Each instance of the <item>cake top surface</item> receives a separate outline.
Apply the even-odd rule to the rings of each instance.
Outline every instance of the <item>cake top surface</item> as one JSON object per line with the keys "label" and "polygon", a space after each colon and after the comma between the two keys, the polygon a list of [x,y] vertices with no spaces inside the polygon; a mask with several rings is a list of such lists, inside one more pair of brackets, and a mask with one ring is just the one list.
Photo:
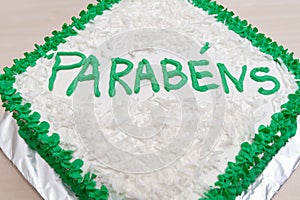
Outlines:
{"label": "cake top surface", "polygon": [[[216,181],[216,189],[209,190],[207,197],[218,195],[230,197],[241,194],[264,168],[269,160],[295,132],[297,109],[298,87],[293,77],[297,74],[298,62],[286,50],[259,33],[246,22],[233,17],[232,13],[224,10],[214,2],[189,2],[171,0],[164,2],[132,1],[124,0],[120,2],[109,2],[103,1],[94,6],[89,6],[88,12],[82,12],[79,19],[74,18],[71,26],[64,25],[61,32],[53,32],[54,36],[45,40],[47,44],[40,46],[22,60],[17,60],[11,69],[6,68],[1,80],[5,89],[1,90],[4,105],[14,113],[20,127],[20,134],[28,143],[31,148],[36,149],[73,189],[83,199],[85,194],[96,198],[106,198],[109,190],[112,198],[148,198],[151,192],[151,198],[181,198],[197,199]],[[97,186],[102,186],[100,190],[88,189],[84,194],[76,185],[94,185],[90,171],[98,175]],[[66,172],[65,168],[71,168],[75,171]],[[53,154],[57,155],[57,160],[52,160]],[[81,178],[82,170],[86,175]],[[26,135],[32,129],[32,135]],[[229,187],[226,180],[230,180]],[[240,176],[245,176],[241,181]]]}

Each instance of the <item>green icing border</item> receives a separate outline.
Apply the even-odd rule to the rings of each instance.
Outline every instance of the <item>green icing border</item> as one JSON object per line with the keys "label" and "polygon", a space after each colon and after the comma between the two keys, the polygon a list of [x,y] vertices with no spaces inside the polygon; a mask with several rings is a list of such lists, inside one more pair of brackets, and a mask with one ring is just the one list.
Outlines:
{"label": "green icing border", "polygon": [[[297,126],[297,117],[300,113],[300,90],[299,89],[293,94],[288,95],[288,102],[281,106],[282,111],[271,116],[271,123],[267,126],[261,125],[251,144],[246,142],[241,145],[241,150],[235,158],[235,162],[229,162],[224,174],[220,174],[214,188],[210,189],[205,195],[205,199],[234,199],[243,192],[247,190],[250,184],[254,183],[256,179],[263,171],[271,160],[288,141],[292,137],[296,134]],[[214,1],[208,0],[190,0],[191,3],[207,12],[211,15],[215,15],[217,21],[221,22],[228,27],[228,29],[233,31],[243,38],[247,39],[262,52],[272,56],[273,60],[280,63],[280,59],[295,76],[296,80],[300,78],[299,60],[294,58],[292,53],[288,53],[288,50],[274,42],[263,34],[258,32],[258,29],[254,27],[245,20],[241,20],[238,16],[235,16],[233,12],[228,10]],[[296,81],[299,88],[300,86],[299,81]]]}
{"label": "green icing border", "polygon": [[[109,10],[113,4],[120,2],[122,0],[96,0],[99,2],[95,5],[89,4],[87,11],[80,11],[80,18],[72,17],[72,24],[68,25],[64,24],[61,31],[53,31],[51,37],[45,37],[45,44],[41,45],[35,45],[35,49],[33,52],[24,54],[25,58],[14,60],[14,65],[10,68],[4,67],[5,74],[0,75],[0,92],[3,105],[7,111],[13,112],[13,116],[17,121],[20,136],[24,139],[30,148],[38,152],[60,177],[81,200],[92,199],[106,200],[109,194],[107,188],[103,185],[100,189],[96,189],[96,184],[94,180],[96,175],[88,173],[82,175],[82,171],[83,161],[79,159],[73,160],[72,155],[73,152],[62,149],[59,145],[59,135],[54,133],[49,137],[49,123],[40,121],[40,113],[30,111],[31,103],[22,104],[22,96],[13,87],[15,80],[15,75],[25,72],[28,67],[36,65],[36,61],[42,57],[47,57],[47,52],[53,50],[57,50],[58,45],[66,42],[65,38],[77,35],[77,30],[83,30],[88,22],[97,16],[102,15],[104,10]],[[253,140],[252,144],[248,143],[242,143],[240,151],[236,157],[234,162],[229,162],[224,174],[219,175],[215,187],[208,191],[204,199],[234,199],[249,187],[263,171],[272,158],[288,141],[292,137],[296,134],[297,126],[297,117],[300,113],[300,88],[294,93],[288,96],[289,101],[281,106],[282,111],[273,115],[271,122],[268,126],[261,125]],[[296,80],[300,78],[299,60],[294,58],[293,53],[288,53],[288,50],[274,42],[249,24],[246,20],[242,20],[233,13],[215,2],[210,0],[189,0],[189,2],[209,13],[211,15],[215,15],[216,19],[226,25],[228,29],[233,31],[242,37],[247,39],[262,52],[272,56],[275,61],[280,63],[280,59],[295,76]],[[297,85],[300,87],[300,82],[296,81]]]}
{"label": "green icing border", "polygon": [[60,138],[58,134],[54,133],[50,136],[48,135],[50,126],[48,122],[40,122],[40,113],[30,111],[31,103],[22,104],[22,96],[13,87],[15,80],[15,75],[25,72],[27,68],[35,66],[38,59],[42,57],[47,57],[47,53],[52,50],[57,50],[58,45],[66,42],[65,38],[77,35],[77,30],[81,30],[85,29],[85,25],[99,15],[102,15],[105,10],[109,10],[113,4],[117,3],[121,0],[96,0],[99,2],[95,5],[89,4],[86,11],[80,11],[79,18],[73,17],[71,18],[73,22],[69,25],[63,24],[61,31],[53,31],[52,36],[44,38],[45,42],[42,46],[35,44],[35,50],[30,53],[24,53],[25,58],[14,60],[14,65],[10,68],[5,67],[4,70],[5,74],[0,75],[0,92],[3,105],[7,111],[13,112],[13,118],[16,119],[19,129],[19,135],[23,138],[30,148],[38,152],[43,159],[50,165],[63,181],[76,195],[81,200],[93,199],[102,200],[107,200],[109,194],[106,186],[102,185],[100,189],[96,189],[95,175],[90,173],[82,174],[83,161],[79,159],[73,160],[72,151],[62,149],[59,145],[60,141]]}

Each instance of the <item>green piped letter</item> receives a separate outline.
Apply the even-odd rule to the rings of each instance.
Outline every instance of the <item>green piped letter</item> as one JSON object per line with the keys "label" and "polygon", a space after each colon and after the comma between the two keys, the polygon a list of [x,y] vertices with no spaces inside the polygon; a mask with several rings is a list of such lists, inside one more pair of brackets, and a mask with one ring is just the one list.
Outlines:
{"label": "green piped letter", "polygon": [[265,95],[270,95],[276,93],[280,88],[280,83],[275,77],[266,75],[264,76],[260,76],[256,75],[256,73],[261,72],[267,73],[271,70],[267,67],[261,67],[259,68],[255,68],[250,72],[250,76],[254,81],[259,82],[264,82],[269,81],[274,83],[274,88],[267,90],[261,87],[258,90],[259,93]]}
{"label": "green piped letter", "polygon": [[[134,91],[135,93],[139,93],[140,89],[140,83],[141,79],[146,79],[150,80],[152,86],[152,90],[155,92],[158,92],[160,89],[160,87],[155,76],[152,68],[148,60],[144,59],[141,62],[140,60],[136,73],[136,78],[135,82]],[[146,73],[143,73],[143,69],[145,65],[146,67]]]}
{"label": "green piped letter", "polygon": [[[81,67],[83,64],[86,58],[85,55],[79,52],[58,52],[56,55],[55,59],[55,63],[52,69],[52,73],[50,78],[49,79],[48,89],[51,91],[53,90],[54,83],[57,75],[57,72],[61,70],[69,70]],[[77,63],[69,65],[61,65],[61,57],[65,57],[64,56],[76,57],[80,57],[82,59]]]}
{"label": "green piped letter", "polygon": [[230,75],[230,73],[224,64],[220,63],[217,64],[217,65],[219,69],[223,85],[224,90],[227,95],[229,93],[229,89],[225,75],[227,75],[229,78],[234,84],[236,88],[239,92],[243,92],[244,90],[243,84],[244,82],[245,76],[247,71],[247,67],[245,64],[242,68],[242,73],[238,81],[231,73]]}
{"label": "green piped letter", "polygon": [[[79,73],[76,77],[72,82],[68,88],[66,94],[68,95],[66,96],[71,96],[75,90],[79,82],[94,80],[94,93],[96,97],[100,97],[101,94],[99,88],[99,82],[100,76],[99,69],[98,69],[100,65],[97,58],[95,56],[91,55],[85,60],[83,67]],[[92,66],[92,74],[86,75],[84,74],[87,70],[90,65]]]}
{"label": "green piped letter", "polygon": [[198,66],[205,66],[209,65],[209,61],[205,60],[200,60],[198,61],[189,61],[188,63],[191,75],[192,83],[192,85],[194,89],[201,92],[205,92],[209,90],[215,89],[219,87],[219,85],[212,83],[214,84],[211,84],[200,86],[198,80],[198,79],[202,79],[206,77],[212,78],[213,76],[211,72],[207,71],[200,72],[196,72],[195,67]]}
{"label": "green piped letter", "polygon": [[[182,67],[181,63],[175,60],[165,58],[165,59],[161,61],[161,63],[164,79],[164,86],[167,91],[173,90],[177,90],[183,87],[186,83],[188,79],[186,75],[182,72]],[[181,80],[176,84],[171,84],[169,81],[169,79],[174,77],[176,76],[180,76],[181,78]],[[167,64],[169,64],[175,66],[175,70],[169,71],[167,71]]]}
{"label": "green piped letter", "polygon": [[[133,68],[133,63],[130,61],[125,59],[119,58],[113,58],[112,61],[112,65],[110,74],[109,89],[109,96],[111,97],[115,96],[116,91],[115,88],[115,84],[117,80],[123,87],[128,95],[132,94],[132,91],[128,85],[122,80],[120,78],[130,73]],[[123,71],[121,72],[117,72],[117,66],[118,64],[122,64],[127,65],[127,68]]]}

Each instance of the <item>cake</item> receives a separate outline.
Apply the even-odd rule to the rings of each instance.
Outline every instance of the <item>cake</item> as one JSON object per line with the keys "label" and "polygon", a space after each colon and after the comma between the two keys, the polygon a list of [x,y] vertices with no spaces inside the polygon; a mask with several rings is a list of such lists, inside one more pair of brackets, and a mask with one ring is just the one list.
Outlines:
{"label": "cake", "polygon": [[36,45],[35,51],[25,54],[25,59],[15,60],[14,66],[4,69],[5,74],[0,77],[3,106],[11,111],[19,126],[19,134],[31,148],[37,151],[80,199],[196,199],[201,198],[222,199],[233,199],[247,190],[249,186],[262,172],[270,160],[287,142],[296,133],[298,109],[298,61],[286,50],[228,11],[214,2],[170,0],[165,1],[123,0],[121,1],[102,1],[95,5],[90,5],[87,11],[82,11],[79,18],[73,17],[72,25],[63,25],[62,30],[53,32],[53,36],[45,38],[45,45]]}

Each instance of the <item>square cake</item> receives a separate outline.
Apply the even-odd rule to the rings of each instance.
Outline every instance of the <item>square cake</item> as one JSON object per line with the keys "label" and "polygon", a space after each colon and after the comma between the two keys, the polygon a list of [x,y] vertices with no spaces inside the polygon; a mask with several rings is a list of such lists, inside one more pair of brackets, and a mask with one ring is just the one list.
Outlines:
{"label": "square cake", "polygon": [[14,60],[14,66],[4,69],[4,74],[0,75],[0,90],[3,106],[6,110],[11,112],[19,127],[19,134],[31,149],[35,150],[54,170],[79,199],[163,199],[234,199],[248,190],[250,185],[258,178],[272,159],[297,131],[297,117],[299,113],[299,61],[286,49],[267,37],[246,21],[239,18],[222,6],[210,0],[150,0],[103,0],[81,12],[79,17],[72,17],[71,25],[63,24],[61,31],[53,31],[51,37],[45,37],[45,44],[35,46],[35,50],[24,54],[24,58]]}

